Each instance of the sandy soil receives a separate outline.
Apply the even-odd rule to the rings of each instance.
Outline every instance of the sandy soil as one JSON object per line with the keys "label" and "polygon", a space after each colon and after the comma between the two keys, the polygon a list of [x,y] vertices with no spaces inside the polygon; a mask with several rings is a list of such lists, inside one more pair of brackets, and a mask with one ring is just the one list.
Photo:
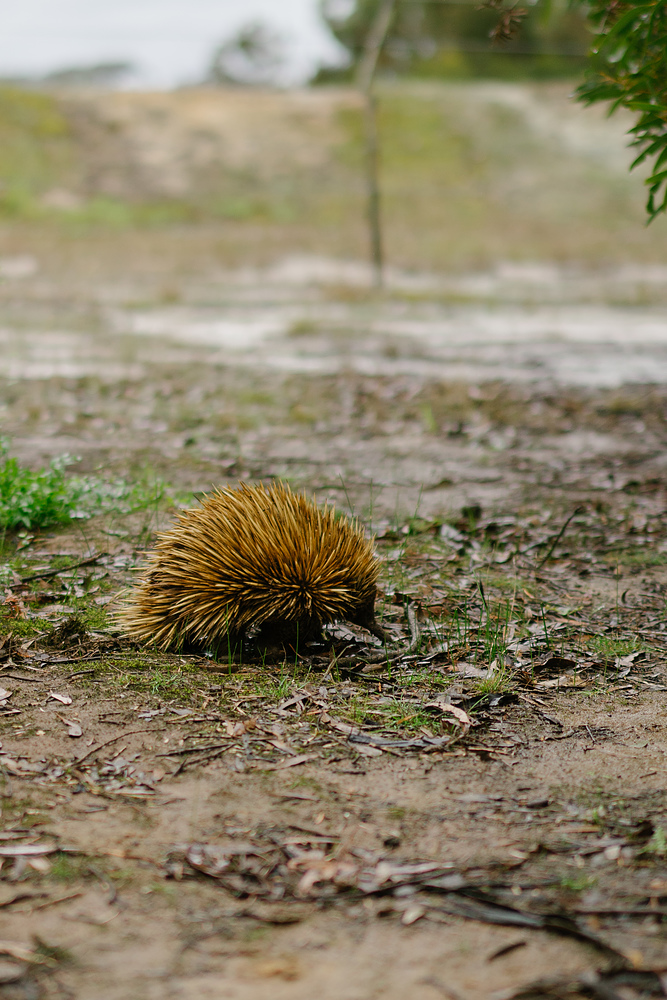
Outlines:
{"label": "sandy soil", "polygon": [[[665,752],[667,532],[664,473],[667,413],[664,269],[617,264],[597,268],[507,263],[458,276],[391,270],[386,292],[372,293],[362,263],[286,252],[279,231],[238,227],[239,254],[231,253],[235,232],[204,227],[62,239],[29,228],[3,231],[0,249],[0,413],[14,455],[35,468],[63,452],[80,456],[78,472],[168,486],[166,499],[130,512],[117,509],[71,527],[4,538],[0,639],[2,822],[0,826],[0,993],[9,1000],[60,997],[80,1000],[378,998],[642,997],[667,995]],[[342,627],[322,646],[260,665],[137,650],[120,638],[108,616],[160,527],[211,485],[279,477],[361,516],[375,534],[384,569],[377,613],[392,637],[393,663],[378,663],[372,637]]]}

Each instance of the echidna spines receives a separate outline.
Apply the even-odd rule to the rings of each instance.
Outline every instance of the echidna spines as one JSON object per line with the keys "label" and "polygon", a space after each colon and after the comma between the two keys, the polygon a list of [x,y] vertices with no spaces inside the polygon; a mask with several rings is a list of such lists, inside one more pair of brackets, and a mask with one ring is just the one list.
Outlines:
{"label": "echidna spines", "polygon": [[373,548],[356,521],[336,517],[332,507],[319,508],[304,496],[293,493],[285,483],[275,483],[269,487],[241,485],[236,489],[222,488],[203,498],[199,507],[182,513],[173,528],[159,534],[156,547],[149,558],[145,572],[117,619],[127,636],[166,649],[185,643],[214,645],[226,637],[242,635],[252,628],[295,624],[305,629],[341,619],[372,624],[378,565]]}

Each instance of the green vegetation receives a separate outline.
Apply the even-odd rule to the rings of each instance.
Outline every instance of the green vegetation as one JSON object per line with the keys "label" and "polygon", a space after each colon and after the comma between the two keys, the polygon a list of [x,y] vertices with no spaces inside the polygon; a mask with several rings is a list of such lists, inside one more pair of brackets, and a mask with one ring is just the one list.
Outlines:
{"label": "green vegetation", "polygon": [[58,852],[53,856],[49,873],[49,880],[67,884],[88,880],[95,877],[95,873],[91,869],[90,859],[84,855],[67,854]]}
{"label": "green vegetation", "polygon": [[571,875],[563,876],[560,880],[561,887],[576,893],[580,893],[588,890],[594,887],[598,881],[597,877],[586,874],[581,874],[577,875]]}
{"label": "green vegetation", "polygon": [[586,81],[578,90],[578,98],[586,103],[610,102],[612,111],[619,107],[626,108],[636,114],[636,122],[631,132],[638,154],[632,166],[640,164],[646,160],[653,161],[651,174],[646,181],[649,191],[646,209],[651,220],[667,209],[667,131],[664,126],[667,115],[667,0],[644,0],[620,3],[615,0],[594,0],[588,3],[588,17],[597,35],[590,60],[591,64]]}
{"label": "green vegetation", "polygon": [[48,467],[34,471],[21,466],[16,458],[8,457],[8,442],[0,438],[0,530],[12,532],[21,529],[39,529],[68,523],[75,519],[86,519],[105,510],[116,509],[124,513],[144,508],[158,502],[163,494],[163,483],[157,482],[147,491],[144,484],[130,485],[121,480],[107,482],[95,477],[67,476],[65,470],[75,460],[66,455],[54,459]]}
{"label": "green vegetation", "polygon": [[667,553],[653,551],[648,546],[642,549],[638,548],[621,552],[616,556],[608,561],[622,566],[642,568],[654,566],[659,566],[667,564]]}
{"label": "green vegetation", "polygon": [[628,638],[619,638],[614,634],[596,634],[586,638],[585,645],[588,651],[598,658],[603,661],[613,660],[618,657],[624,657],[648,648],[646,644],[636,637]]}
{"label": "green vegetation", "polygon": [[2,184],[0,191],[0,215],[30,215],[36,198],[50,188],[65,183],[72,169],[74,161],[74,145],[67,120],[53,97],[42,93],[4,86],[0,88],[0,177]]}
{"label": "green vegetation", "polygon": [[35,939],[35,954],[52,965],[57,965],[74,964],[74,955],[67,949],[57,945],[51,945],[36,936]]}
{"label": "green vegetation", "polygon": [[644,849],[645,853],[651,854],[663,858],[667,857],[667,836],[663,827],[658,826],[654,831],[649,841]]}
{"label": "green vegetation", "polygon": [[475,686],[475,691],[477,695],[482,696],[501,693],[512,689],[513,685],[512,671],[506,665],[502,665],[490,671],[487,677],[481,678]]}
{"label": "green vegetation", "polygon": [[387,816],[389,820],[400,821],[406,817],[407,811],[405,807],[395,805],[387,806]]}
{"label": "green vegetation", "polygon": [[[40,634],[44,630],[42,623],[32,620],[26,620],[18,618],[14,616],[0,604],[0,637],[10,633],[18,639],[31,638]],[[4,567],[0,567],[0,580],[2,580],[3,572]]]}
{"label": "green vegetation", "polygon": [[[479,7],[468,4],[437,4],[415,0],[409,4],[395,4],[379,57],[378,69],[410,77],[464,78],[474,76],[520,79],[579,75],[587,69],[586,81],[578,88],[578,98],[585,103],[605,102],[632,111],[636,117],[631,133],[638,154],[632,166],[653,160],[646,208],[650,221],[667,208],[667,0],[593,0],[584,4],[581,0],[565,5],[537,0],[528,11],[507,0],[495,0]],[[380,9],[379,0],[357,0],[344,10],[324,0],[324,14],[332,32],[349,53],[349,64],[342,69],[323,69],[316,80],[353,79]],[[591,30],[595,38],[589,54]],[[501,44],[493,47],[489,39]]]}

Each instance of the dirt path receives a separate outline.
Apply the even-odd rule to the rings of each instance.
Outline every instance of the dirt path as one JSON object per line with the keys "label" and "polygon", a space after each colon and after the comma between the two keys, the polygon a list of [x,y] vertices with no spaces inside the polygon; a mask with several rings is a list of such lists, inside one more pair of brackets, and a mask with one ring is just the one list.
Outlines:
{"label": "dirt path", "polygon": [[[2,286],[2,413],[14,453],[33,466],[65,452],[81,455],[80,471],[169,484],[168,498],[130,512],[115,510],[67,529],[6,540],[0,631],[2,770],[0,989],[8,998],[75,997],[79,1000],[178,998],[455,998],[664,996],[667,802],[664,794],[666,545],[664,459],[667,434],[663,289],[630,272],[584,277],[557,271],[501,271],[447,281],[397,275],[383,299],[368,297],[359,266],[289,259],[262,272],[181,279],[178,302],[168,301],[162,274],[133,303],[132,273],[115,285],[83,281],[80,270],[58,278],[58,262],[47,258]],[[135,650],[117,636],[107,617],[160,524],[214,483],[282,477],[362,516],[375,532],[384,567],[378,614],[393,637],[391,663],[375,663],[373,637],[341,627],[322,645],[263,667]]]}

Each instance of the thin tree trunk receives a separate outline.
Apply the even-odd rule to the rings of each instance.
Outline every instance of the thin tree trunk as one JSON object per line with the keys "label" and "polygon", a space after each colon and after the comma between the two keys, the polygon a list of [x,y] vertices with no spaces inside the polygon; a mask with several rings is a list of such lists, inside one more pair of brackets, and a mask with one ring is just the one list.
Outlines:
{"label": "thin tree trunk", "polygon": [[384,256],[379,181],[379,151],[376,102],[373,92],[373,82],[378,61],[390,24],[396,0],[380,0],[377,12],[365,42],[364,49],[358,70],[358,85],[364,96],[364,126],[368,225],[374,283],[376,287],[383,287]]}

